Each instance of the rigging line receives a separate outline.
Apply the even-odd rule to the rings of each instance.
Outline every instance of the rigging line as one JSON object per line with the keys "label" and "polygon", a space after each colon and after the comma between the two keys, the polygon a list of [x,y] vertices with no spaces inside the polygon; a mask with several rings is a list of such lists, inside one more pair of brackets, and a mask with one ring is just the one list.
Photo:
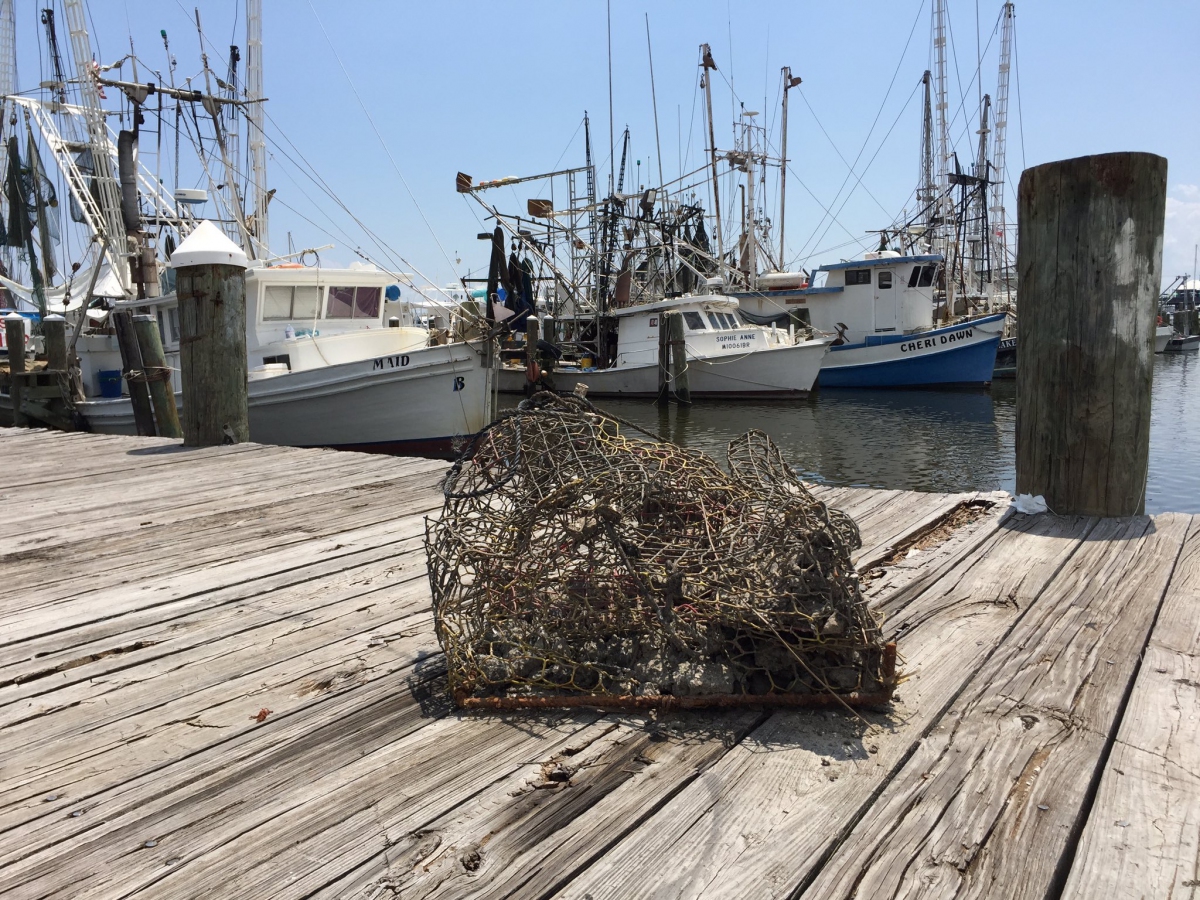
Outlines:
{"label": "rigging line", "polygon": [[569,150],[583,125],[583,120],[581,117],[579,124],[562,152],[552,167],[551,171],[556,171],[563,158]]}
{"label": "rigging line", "polygon": [[321,29],[331,50],[341,69],[358,103],[386,154],[392,166],[438,247],[449,265],[453,273],[454,265],[449,255],[445,250],[398,166],[387,144],[384,140],[342,61],[311,1],[309,0],[309,6]]}
{"label": "rigging line", "polygon": [[[901,55],[888,86],[887,90],[853,165],[847,162],[844,156],[831,138],[808,101],[802,86],[798,86],[800,95],[825,136],[849,170],[833,201],[835,204],[852,176],[856,178],[856,187],[862,187],[886,215],[891,214],[866,186],[862,184],[861,176],[856,175],[854,167],[866,149],[895,83],[924,10],[925,0],[922,0]],[[824,222],[823,217],[808,238],[801,246],[801,255],[811,243],[818,230]],[[855,188],[851,188],[852,195]]]}
{"label": "rigging line", "polygon": [[[948,3],[945,8],[948,37],[955,70],[956,82],[960,92],[960,105],[964,110],[964,118],[965,116],[965,94],[961,80],[956,50],[956,44],[954,39],[952,23]],[[956,154],[957,148],[952,144],[950,150]]]}
{"label": "rigging line", "polygon": [[[896,126],[907,111],[923,82],[918,81],[913,90],[874,153],[863,169],[864,176],[877,158],[893,132]],[[839,214],[850,200],[851,193],[847,195],[838,209]],[[832,224],[830,223],[817,241],[823,240]],[[811,255],[805,259],[811,258]]]}
{"label": "rigging line", "polygon": [[[965,103],[960,103],[960,106],[948,123],[948,129],[953,129],[961,114],[963,118],[963,124],[959,134],[965,138],[972,126],[972,122],[966,118]],[[1003,9],[996,22],[987,45],[982,49],[985,55],[998,34],[1003,14]],[[967,86],[967,91],[975,82],[977,77],[979,80],[979,87],[982,92],[982,79],[981,75],[982,57],[976,68],[971,81]],[[980,100],[980,108],[982,105],[982,100]]]}

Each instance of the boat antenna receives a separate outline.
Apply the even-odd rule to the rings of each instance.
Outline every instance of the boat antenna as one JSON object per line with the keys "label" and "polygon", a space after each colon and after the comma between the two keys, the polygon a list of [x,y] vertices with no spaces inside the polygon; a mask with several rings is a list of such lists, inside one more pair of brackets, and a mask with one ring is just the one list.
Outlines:
{"label": "boat antenna", "polygon": [[660,187],[665,181],[662,170],[662,159],[658,120],[651,43],[648,15],[648,11],[645,16],[650,77],[655,127],[656,147],[656,156],[658,167],[659,183]]}
{"label": "boat antenna", "polygon": [[606,0],[607,24],[608,77],[608,92],[610,127],[610,156],[609,195],[613,193],[614,183],[613,174],[615,163],[615,149],[613,103],[612,70],[611,14],[611,0]]}

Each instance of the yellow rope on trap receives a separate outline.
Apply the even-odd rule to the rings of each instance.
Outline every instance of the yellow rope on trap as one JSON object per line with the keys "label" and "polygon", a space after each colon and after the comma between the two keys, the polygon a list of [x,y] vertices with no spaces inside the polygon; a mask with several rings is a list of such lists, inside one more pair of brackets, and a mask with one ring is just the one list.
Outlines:
{"label": "yellow rope on trap", "polygon": [[766,435],[754,430],[729,444],[728,473],[709,457],[665,442],[627,438],[618,420],[579,398],[537,394],[482,432],[446,478],[443,515],[427,522],[425,538],[437,634],[447,660],[450,689],[460,706],[504,707],[581,705],[655,707],[749,704],[796,705],[886,703],[895,688],[895,646],[883,642],[879,626],[863,599],[850,555],[861,543],[855,522],[812,497]]}

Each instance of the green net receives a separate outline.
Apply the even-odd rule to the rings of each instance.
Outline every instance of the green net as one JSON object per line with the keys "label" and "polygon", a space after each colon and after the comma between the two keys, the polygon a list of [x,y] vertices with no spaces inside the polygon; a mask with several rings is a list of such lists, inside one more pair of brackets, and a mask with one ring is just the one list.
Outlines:
{"label": "green net", "polygon": [[708,456],[663,441],[627,437],[632,428],[577,397],[538,394],[482,432],[446,478],[443,514],[426,522],[426,545],[437,635],[445,653],[450,687],[459,706],[507,707],[577,705],[648,707],[754,704],[884,703],[894,689],[895,646],[884,644],[878,623],[864,601],[850,555],[860,544],[858,529],[848,516],[821,503],[808,491],[764,433],[752,431],[729,444],[727,472]]}

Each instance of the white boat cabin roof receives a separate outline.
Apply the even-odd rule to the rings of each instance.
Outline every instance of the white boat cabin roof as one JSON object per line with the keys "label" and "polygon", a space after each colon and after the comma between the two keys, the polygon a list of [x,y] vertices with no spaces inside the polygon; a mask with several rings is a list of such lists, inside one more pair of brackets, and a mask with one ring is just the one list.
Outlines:
{"label": "white boat cabin roof", "polygon": [[739,302],[736,298],[718,294],[702,294],[668,298],[653,302],[612,310],[612,314],[617,318],[656,313],[673,310],[703,310],[712,309],[735,313],[739,308]]}

